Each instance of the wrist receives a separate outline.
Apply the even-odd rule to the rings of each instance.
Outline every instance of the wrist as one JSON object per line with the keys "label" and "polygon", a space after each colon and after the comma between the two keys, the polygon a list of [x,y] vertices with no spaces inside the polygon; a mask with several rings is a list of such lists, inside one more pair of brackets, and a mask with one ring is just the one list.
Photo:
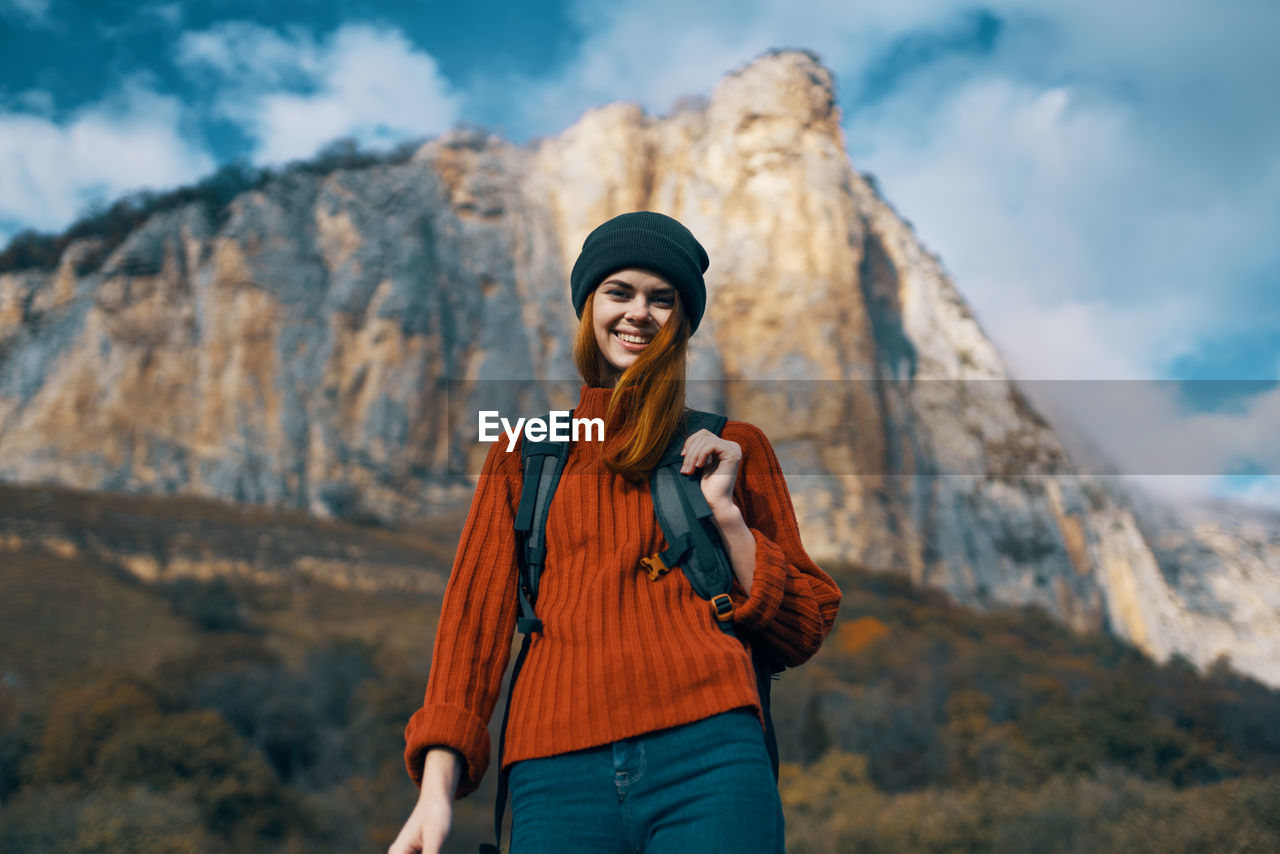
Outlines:
{"label": "wrist", "polygon": [[743,521],[741,510],[730,497],[710,506],[712,513],[713,520],[719,528],[723,528],[734,525]]}
{"label": "wrist", "polygon": [[420,790],[419,801],[435,800],[450,803],[455,797],[464,761],[460,753],[451,748],[435,747],[427,752],[424,763],[422,782]]}

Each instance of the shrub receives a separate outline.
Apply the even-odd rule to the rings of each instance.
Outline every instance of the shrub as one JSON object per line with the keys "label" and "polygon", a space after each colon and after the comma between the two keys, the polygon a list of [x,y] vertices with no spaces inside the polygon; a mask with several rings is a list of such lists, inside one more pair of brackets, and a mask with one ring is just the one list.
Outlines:
{"label": "shrub", "polygon": [[121,729],[147,724],[160,716],[161,708],[154,691],[141,678],[121,674],[87,686],[64,689],[53,700],[41,734],[31,768],[34,781],[42,784],[89,779],[102,746]]}
{"label": "shrub", "polygon": [[248,627],[243,617],[240,600],[225,578],[217,578],[207,581],[190,578],[180,578],[167,585],[165,591],[173,612],[190,620],[200,628],[211,632],[228,631],[246,631]]}
{"label": "shrub", "polygon": [[198,710],[164,717],[148,724],[124,730],[103,746],[94,777],[94,784],[117,787],[140,783],[161,791],[181,790],[188,793],[210,831],[222,836],[279,837],[294,819],[280,794],[280,783],[261,755],[242,739],[218,713],[208,710]]}

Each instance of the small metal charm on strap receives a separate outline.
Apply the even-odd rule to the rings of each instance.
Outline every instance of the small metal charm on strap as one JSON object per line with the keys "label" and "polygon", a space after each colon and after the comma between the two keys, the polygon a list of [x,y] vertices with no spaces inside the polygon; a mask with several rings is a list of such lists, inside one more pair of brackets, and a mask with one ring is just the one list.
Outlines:
{"label": "small metal charm on strap", "polygon": [[654,554],[654,555],[640,559],[640,563],[644,568],[650,580],[655,580],[671,570],[663,561],[660,554]]}

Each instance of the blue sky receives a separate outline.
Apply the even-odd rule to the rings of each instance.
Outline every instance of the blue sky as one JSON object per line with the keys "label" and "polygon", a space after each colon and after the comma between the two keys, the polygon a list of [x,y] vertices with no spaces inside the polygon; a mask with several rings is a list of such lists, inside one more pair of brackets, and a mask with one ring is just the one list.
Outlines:
{"label": "blue sky", "polygon": [[[1169,460],[1196,459],[1140,480],[1169,498],[1223,492],[1280,507],[1280,386],[1280,111],[1272,107],[1280,84],[1280,4],[1270,0],[1165,0],[959,3],[934,0],[779,2],[775,0],[649,0],[445,3],[215,0],[173,3],[0,0],[0,242],[24,227],[60,229],[88,205],[136,188],[188,183],[233,158],[269,164],[309,155],[331,138],[349,135],[374,148],[438,133],[461,121],[481,124],[517,141],[560,132],[588,108],[624,98],[663,114],[680,96],[706,94],[724,74],[774,46],[811,48],[835,72],[850,154],[943,262],[1017,377],[1023,380],[1177,380],[1181,382],[1115,384],[1143,449]],[[1110,454],[1129,452],[1113,428],[1117,409],[1087,405],[1086,398],[1050,415],[1072,420]],[[1065,405],[1042,391],[1062,384],[1028,382],[1029,393],[1046,408]]]}

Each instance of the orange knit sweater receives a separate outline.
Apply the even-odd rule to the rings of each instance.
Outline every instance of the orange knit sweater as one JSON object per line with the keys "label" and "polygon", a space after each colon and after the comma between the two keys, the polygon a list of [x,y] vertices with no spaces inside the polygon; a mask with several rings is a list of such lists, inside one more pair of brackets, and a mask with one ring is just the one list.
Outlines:
{"label": "orange knit sweater", "polygon": [[[503,763],[573,751],[696,720],[737,707],[760,707],[749,653],[741,642],[717,628],[708,602],[698,597],[682,572],[672,571],[651,582],[638,560],[666,548],[653,508],[647,482],[633,483],[606,470],[601,459],[601,443],[581,441],[572,447],[547,520],[547,558],[535,608],[545,630],[535,636],[514,690]],[[516,616],[517,548],[513,527],[522,478],[520,453],[499,440],[487,456],[460,540],[444,599],[424,702],[407,725],[405,760],[410,776],[420,787],[426,750],[438,745],[454,748],[466,758],[457,797],[474,792],[490,761],[488,726],[510,654]],[[722,435],[744,449],[734,496],[756,541],[756,565],[749,595],[734,583],[735,626],[766,643],[789,667],[802,663],[816,652],[833,625],[841,595],[837,586],[804,552],[782,470],[763,432],[748,423],[729,421]],[[603,417],[611,389],[584,387],[574,417]]]}

